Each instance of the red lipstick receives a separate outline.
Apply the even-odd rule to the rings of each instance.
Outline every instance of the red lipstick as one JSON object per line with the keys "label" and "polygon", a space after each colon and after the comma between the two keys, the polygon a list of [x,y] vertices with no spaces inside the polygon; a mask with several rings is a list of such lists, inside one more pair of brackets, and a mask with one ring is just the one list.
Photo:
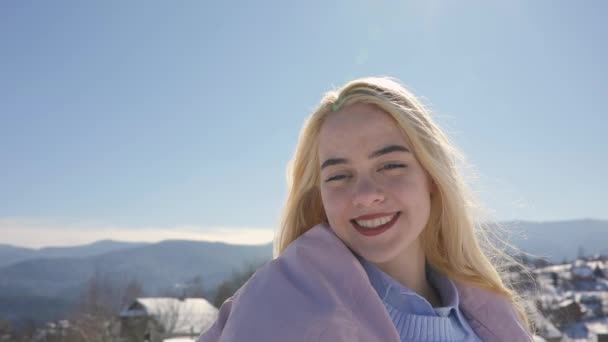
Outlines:
{"label": "red lipstick", "polygon": [[[365,236],[375,236],[381,234],[389,229],[393,226],[400,216],[401,212],[397,212],[392,219],[388,222],[382,225],[375,228],[366,228],[361,226],[357,223],[355,219],[351,220],[351,223],[356,230],[360,233]],[[377,218],[381,217],[385,217],[388,215],[385,213],[383,214],[377,214],[361,216],[357,218],[361,220],[365,219],[368,220]]]}

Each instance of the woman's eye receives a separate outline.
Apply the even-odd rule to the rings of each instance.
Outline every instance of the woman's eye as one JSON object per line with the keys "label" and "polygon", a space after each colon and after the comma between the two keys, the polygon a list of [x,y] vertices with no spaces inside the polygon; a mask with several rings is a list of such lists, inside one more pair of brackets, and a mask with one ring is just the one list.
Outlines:
{"label": "woman's eye", "polygon": [[346,175],[338,175],[331,177],[326,180],[326,182],[336,181],[348,178],[348,176]]}
{"label": "woman's eye", "polygon": [[394,163],[389,163],[391,164],[387,164],[382,167],[381,170],[389,170],[401,168],[404,168],[408,165],[404,164]]}

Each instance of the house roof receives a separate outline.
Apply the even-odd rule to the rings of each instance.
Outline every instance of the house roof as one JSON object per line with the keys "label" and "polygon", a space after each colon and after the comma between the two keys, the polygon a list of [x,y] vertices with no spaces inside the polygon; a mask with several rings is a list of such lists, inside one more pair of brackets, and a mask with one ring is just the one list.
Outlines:
{"label": "house roof", "polygon": [[586,326],[587,326],[588,330],[595,334],[608,334],[608,317],[604,317],[602,318],[596,319],[585,322]]}
{"label": "house roof", "polygon": [[152,298],[138,298],[125,310],[120,313],[120,317],[154,317],[157,323],[163,327],[168,333],[175,334],[182,334],[186,335],[191,333],[198,334],[211,325],[216,319],[219,311],[205,299],[201,298],[189,298],[183,299],[159,297]]}
{"label": "house roof", "polygon": [[593,270],[589,267],[585,265],[583,266],[572,267],[571,272],[575,275],[581,277],[592,277],[593,275]]}

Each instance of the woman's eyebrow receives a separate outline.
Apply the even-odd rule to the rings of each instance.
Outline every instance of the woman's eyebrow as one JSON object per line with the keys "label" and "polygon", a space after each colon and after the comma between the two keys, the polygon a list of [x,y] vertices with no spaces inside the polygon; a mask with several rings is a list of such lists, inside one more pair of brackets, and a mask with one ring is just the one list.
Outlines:
{"label": "woman's eyebrow", "polygon": [[397,145],[393,144],[394,145],[389,145],[382,148],[376,151],[375,151],[368,156],[369,159],[375,158],[389,153],[396,152],[401,152],[410,153],[410,151],[405,147],[401,145]]}
{"label": "woman's eyebrow", "polygon": [[326,167],[334,165],[343,164],[345,164],[349,162],[349,160],[345,158],[331,158],[326,160],[325,160],[321,166],[321,170]]}
{"label": "woman's eyebrow", "polygon": [[[405,147],[401,145],[389,145],[371,153],[368,157],[369,159],[376,158],[383,155],[394,152],[399,152],[410,153],[410,151]],[[324,161],[321,166],[321,169],[330,166],[349,163],[349,160],[345,158],[331,158]]]}

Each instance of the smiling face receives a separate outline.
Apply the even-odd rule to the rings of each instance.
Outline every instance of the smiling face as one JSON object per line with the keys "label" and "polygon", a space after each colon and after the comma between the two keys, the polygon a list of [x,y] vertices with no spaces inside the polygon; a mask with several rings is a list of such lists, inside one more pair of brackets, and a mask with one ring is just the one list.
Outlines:
{"label": "smiling face", "polygon": [[373,263],[382,264],[419,257],[422,253],[418,237],[426,225],[430,214],[430,193],[433,185],[426,172],[416,159],[403,133],[390,116],[375,106],[364,104],[354,104],[329,115],[323,124],[319,136],[320,188],[323,205],[330,225],[339,238],[355,252]]}

